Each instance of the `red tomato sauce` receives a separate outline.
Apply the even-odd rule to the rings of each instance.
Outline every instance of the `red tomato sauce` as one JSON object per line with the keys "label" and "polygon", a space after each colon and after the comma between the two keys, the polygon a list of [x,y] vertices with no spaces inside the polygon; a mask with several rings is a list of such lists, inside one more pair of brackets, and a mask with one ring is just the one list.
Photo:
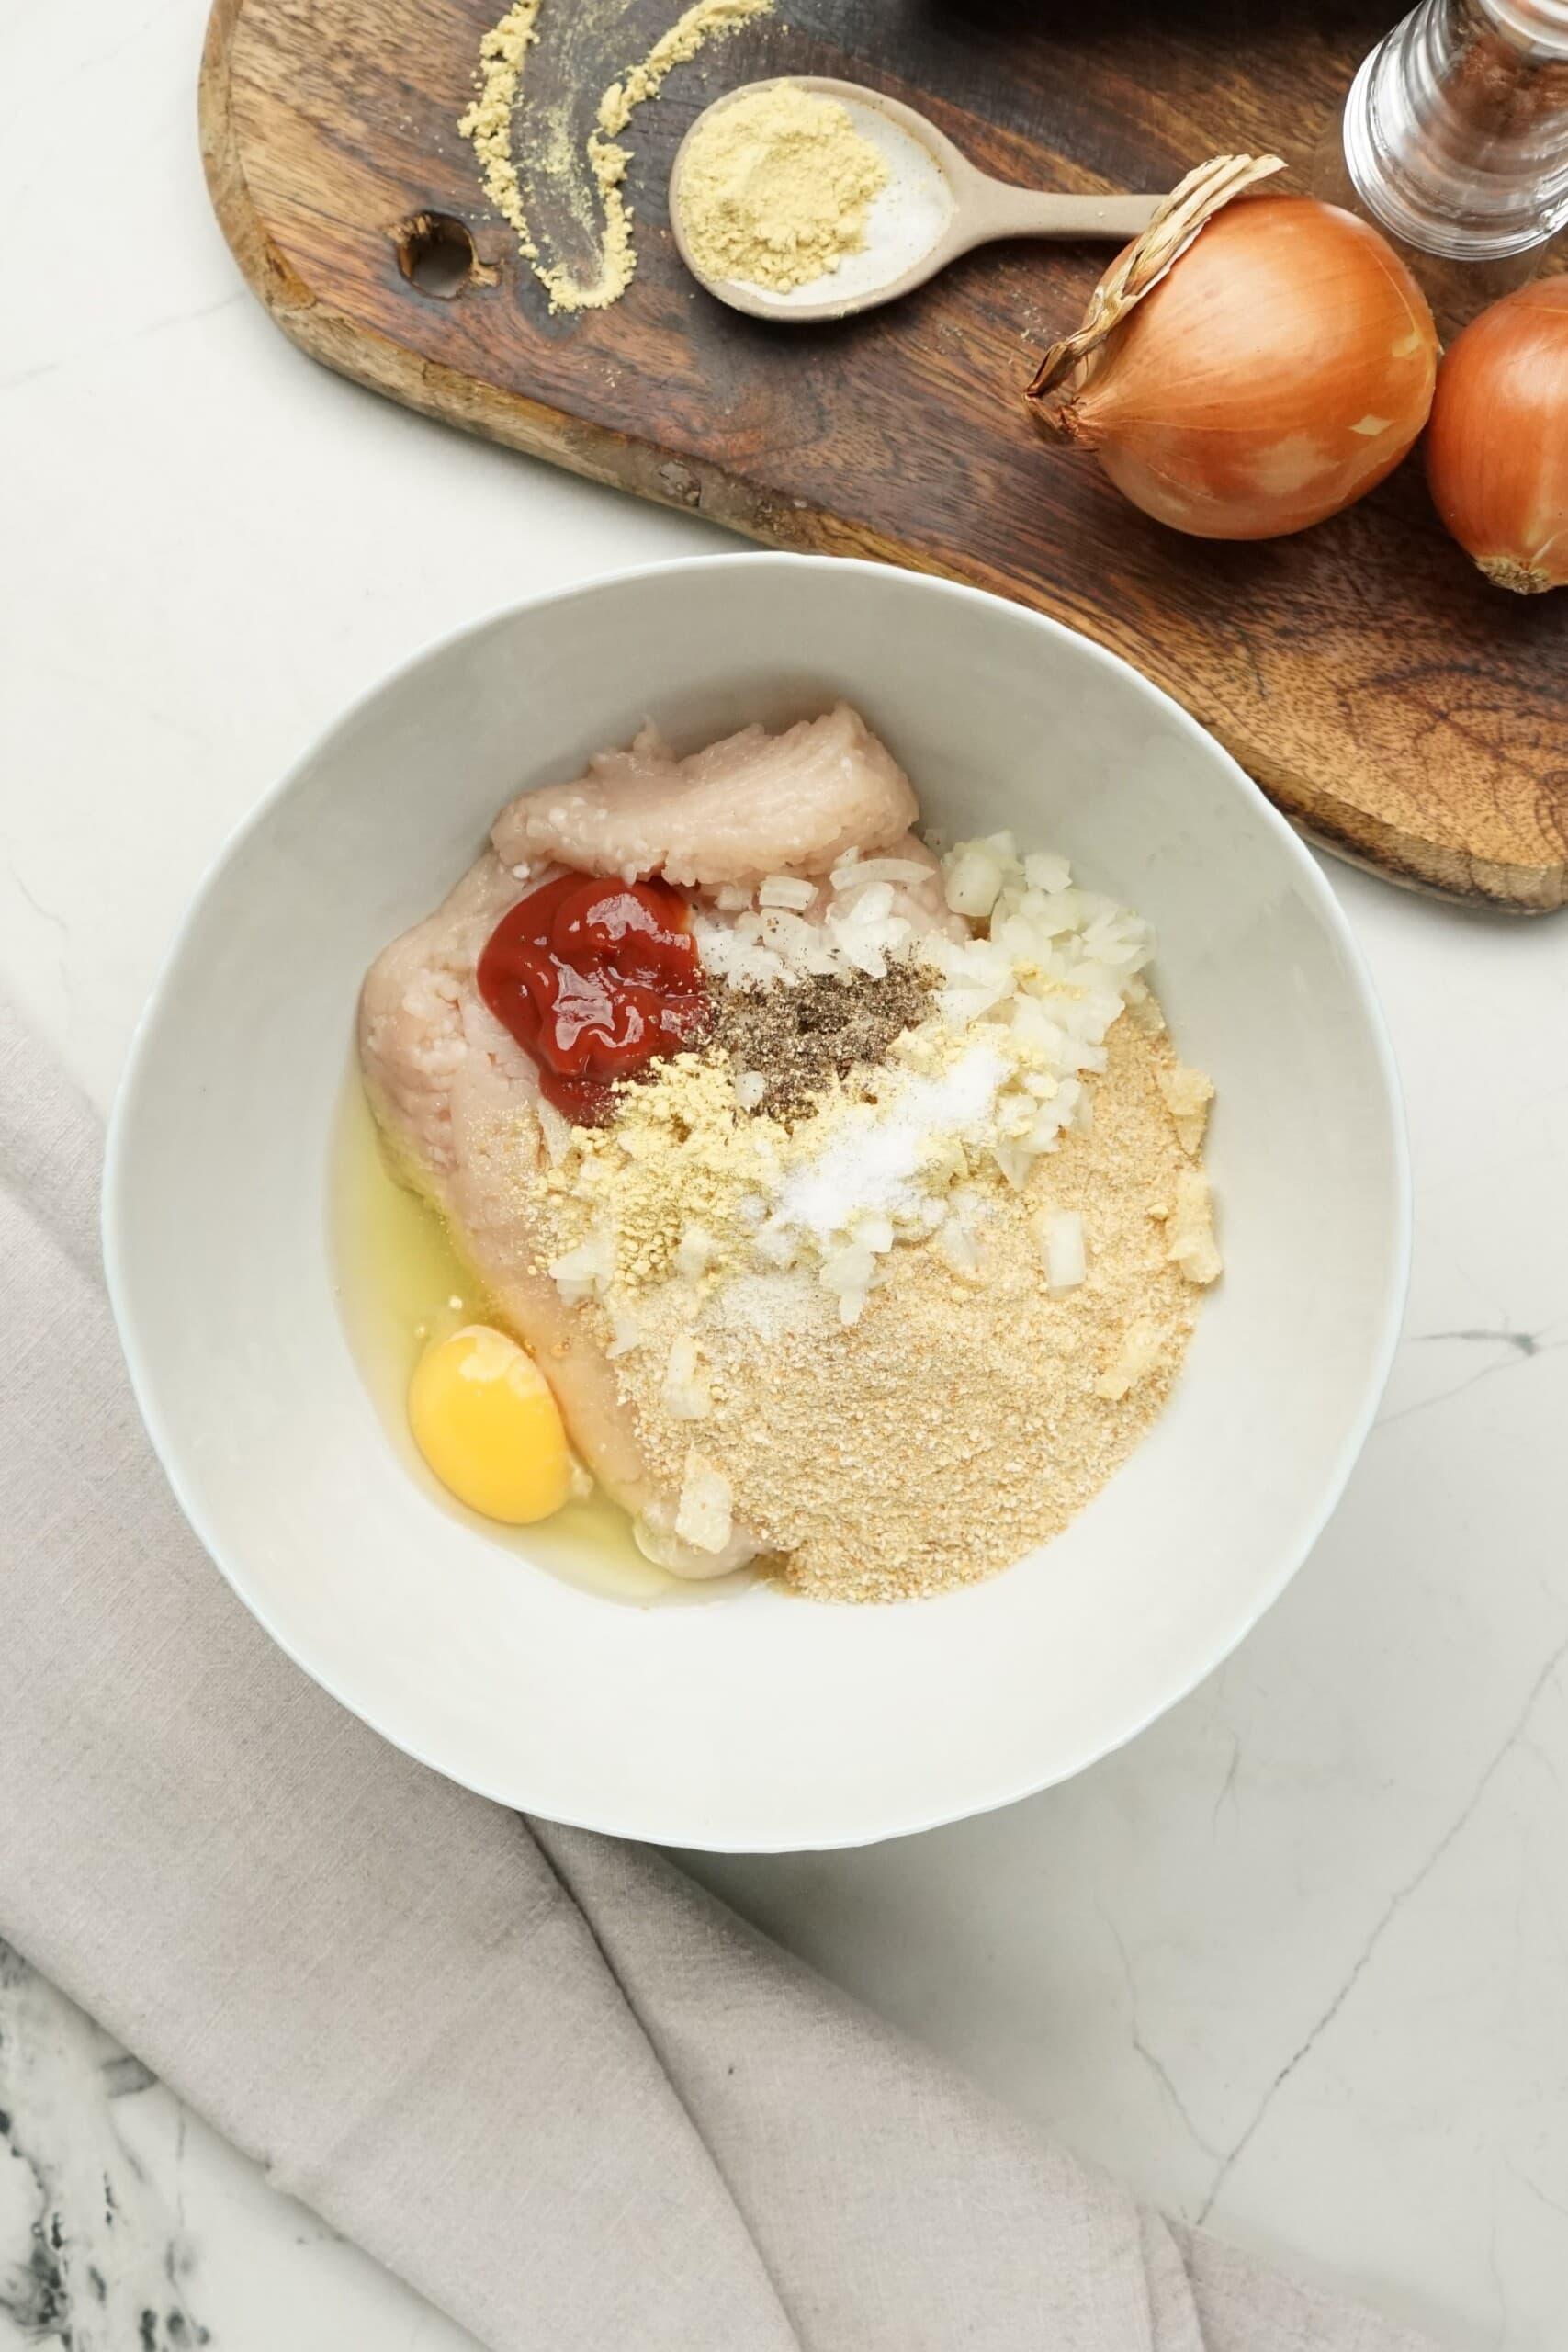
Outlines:
{"label": "red tomato sauce", "polygon": [[568,873],[529,893],[502,917],[479,956],[476,978],[483,1002],[537,1064],[541,1095],[578,1125],[598,1125],[608,1115],[615,1080],[699,1041],[710,1023],[711,1012],[706,984],[690,927],[690,906],[681,892],[658,878],[634,883]]}

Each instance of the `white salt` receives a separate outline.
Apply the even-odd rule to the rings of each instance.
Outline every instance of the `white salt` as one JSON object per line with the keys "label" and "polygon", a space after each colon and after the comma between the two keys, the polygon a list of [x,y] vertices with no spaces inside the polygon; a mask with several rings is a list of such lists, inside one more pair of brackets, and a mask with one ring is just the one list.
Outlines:
{"label": "white salt", "polygon": [[875,1118],[841,1126],[817,1159],[793,1172],[783,1185],[772,1222],[802,1228],[821,1244],[867,1212],[897,1213],[917,1207],[921,1188],[912,1181],[941,1137],[975,1129],[985,1122],[1008,1069],[1001,1057],[987,1046],[974,1046],[940,1078],[911,1080]]}

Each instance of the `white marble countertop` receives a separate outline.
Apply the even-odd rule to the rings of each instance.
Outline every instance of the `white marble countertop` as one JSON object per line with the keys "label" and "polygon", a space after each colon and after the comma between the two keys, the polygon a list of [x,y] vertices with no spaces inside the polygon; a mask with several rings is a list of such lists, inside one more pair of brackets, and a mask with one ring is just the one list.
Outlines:
{"label": "white marble countertop", "polygon": [[[1382,991],[1408,1092],[1416,1178],[1416,1250],[1408,1328],[1383,1415],[1330,1529],[1286,1597],[1228,1667],[1138,1743],[1069,1786],[994,1817],[865,1853],[702,1863],[703,1875],[838,1979],[964,2064],[1005,2099],[1176,2211],[1344,2278],[1455,2346],[1545,2352],[1568,2338],[1568,1572],[1562,1464],[1568,1397],[1568,917],[1527,926],[1445,910],[1331,868]],[[90,0],[70,14],[12,11],[0,27],[1,163],[13,231],[0,381],[6,466],[0,775],[0,973],[102,1102],[186,895],[232,821],[345,700],[421,642],[507,600],[620,564],[724,544],[716,535],[418,421],[319,371],[285,344],[243,290],[204,202],[192,109],[203,0]],[[0,1968],[0,2348],[215,2346],[217,2352],[443,2352],[467,2339],[276,2192],[17,1962]],[[60,91],[70,79],[73,150],[92,170],[59,170]]]}

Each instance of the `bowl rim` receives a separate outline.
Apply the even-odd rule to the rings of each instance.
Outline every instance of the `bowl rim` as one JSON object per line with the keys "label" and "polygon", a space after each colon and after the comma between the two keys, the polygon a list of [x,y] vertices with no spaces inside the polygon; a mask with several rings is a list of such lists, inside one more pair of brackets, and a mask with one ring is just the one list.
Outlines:
{"label": "bowl rim", "polygon": [[1389,1113],[1393,1231],[1377,1338],[1359,1403],[1326,1475],[1318,1508],[1210,1660],[1114,1735],[1096,1741],[1063,1765],[1026,1774],[982,1795],[896,1815],[846,1834],[738,1845],[558,1810],[547,1816],[569,1826],[695,1851],[761,1853],[851,1849],[981,1816],[1067,1781],[1131,1743],[1185,1700],[1234,1655],[1283,1593],[1319,1541],[1370,1434],[1386,1387],[1402,1329],[1410,1273],[1413,1202],[1407,1114],[1392,1042],[1363,951],[1346,913],[1306,842],[1228,750],[1177,700],[1124,657],[1046,614],[978,586],[863,558],[744,548],[667,559],[598,571],[581,581],[488,607],[389,664],[325,724],[230,831],[206,865],[175,928],[135,1025],[116,1090],[106,1136],[99,1226],[107,1291],[137,1409],[182,1514],[218,1573],[283,1654],[347,1712],[412,1759],[491,1802],[525,1810],[516,1792],[458,1775],[418,1742],[350,1699],[285,1637],[189,1492],[175,1442],[155,1402],[155,1379],[130,1306],[125,1224],[132,1114],[145,1062],[201,910],[217,881],[311,767],[394,685],[492,628],[540,609],[591,600],[609,589],[685,575],[701,568],[746,566],[897,582],[922,594],[998,606],[1128,679],[1187,736],[1229,769],[1256,820],[1275,838],[1337,949],[1371,1048]]}

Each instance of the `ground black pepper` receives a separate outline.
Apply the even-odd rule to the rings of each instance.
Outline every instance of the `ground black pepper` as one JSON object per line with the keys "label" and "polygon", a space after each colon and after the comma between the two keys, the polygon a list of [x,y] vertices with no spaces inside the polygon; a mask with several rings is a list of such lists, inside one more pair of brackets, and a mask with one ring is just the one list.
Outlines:
{"label": "ground black pepper", "polygon": [[806,1114],[834,1080],[882,1061],[895,1038],[924,1019],[935,976],[923,966],[892,963],[881,978],[860,971],[808,976],[793,985],[773,984],[719,990],[713,1040],[738,1071],[756,1072],[766,1083],[758,1109],[788,1123]]}

